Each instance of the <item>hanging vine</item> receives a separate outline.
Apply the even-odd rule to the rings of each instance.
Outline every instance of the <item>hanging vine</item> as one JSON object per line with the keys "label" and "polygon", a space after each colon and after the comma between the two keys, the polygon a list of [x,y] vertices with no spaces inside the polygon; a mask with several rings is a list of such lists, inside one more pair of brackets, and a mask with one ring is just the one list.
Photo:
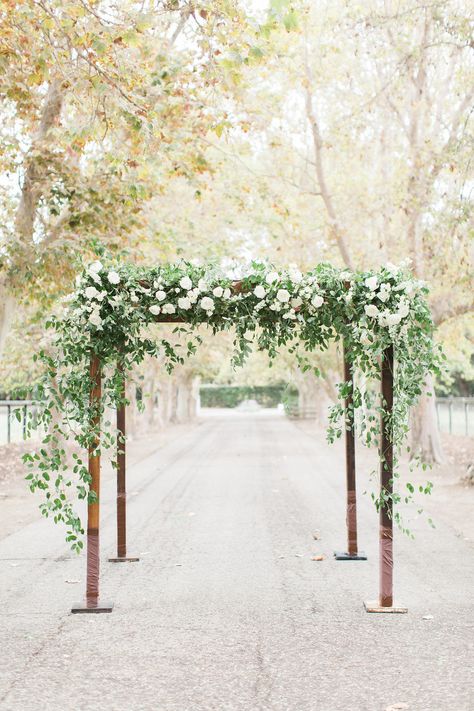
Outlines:
{"label": "hanging vine", "polygon": [[[266,263],[257,262],[223,272],[216,266],[200,266],[187,262],[149,268],[129,264],[105,265],[96,260],[78,278],[76,291],[67,298],[63,312],[53,317],[46,326],[54,333],[51,347],[38,353],[45,367],[38,399],[38,412],[33,426],[47,433],[38,451],[23,457],[30,470],[27,477],[31,491],[42,489],[46,497],[41,506],[43,514],[67,525],[67,539],[78,552],[82,547],[83,525],[75,509],[75,498],[93,500],[86,460],[75,452],[71,473],[64,443],[71,439],[85,451],[92,446],[97,454],[116,445],[116,433],[111,424],[102,422],[102,432],[90,424],[102,420],[105,408],[124,402],[117,362],[126,374],[147,355],[161,355],[169,372],[195,352],[201,339],[194,329],[204,324],[214,333],[235,328],[233,364],[240,367],[254,345],[274,358],[282,347],[288,347],[304,371],[312,367],[307,354],[328,348],[331,342],[343,339],[352,370],[379,380],[381,355],[391,343],[395,348],[396,366],[394,382],[395,403],[391,422],[395,452],[400,452],[407,431],[409,410],[421,393],[427,374],[438,370],[441,356],[432,339],[433,325],[426,297],[427,289],[403,267],[388,265],[379,271],[352,273],[324,263],[304,275],[295,266],[281,271]],[[364,406],[358,428],[367,445],[379,439],[382,402],[374,412],[373,395],[354,386],[354,409]],[[339,402],[331,408],[328,441],[335,441],[346,425],[343,403],[352,383],[339,384]],[[101,361],[103,380],[101,401],[92,407],[88,399],[92,383],[88,368],[93,354]],[[174,330],[185,337],[186,345],[155,335],[150,327],[158,321],[175,323]],[[407,483],[407,497],[415,488]],[[393,494],[395,504],[401,494]],[[354,413],[347,413],[350,423]]]}

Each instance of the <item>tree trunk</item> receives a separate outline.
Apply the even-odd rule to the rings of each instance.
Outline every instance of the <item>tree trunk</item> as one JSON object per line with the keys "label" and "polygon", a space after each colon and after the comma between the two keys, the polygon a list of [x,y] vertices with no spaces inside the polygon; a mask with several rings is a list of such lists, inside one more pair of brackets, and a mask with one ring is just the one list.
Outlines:
{"label": "tree trunk", "polygon": [[171,418],[172,392],[172,381],[168,376],[166,379],[158,383],[157,389],[158,393],[158,418],[161,426],[165,426],[170,422]]}
{"label": "tree trunk", "polygon": [[436,407],[433,378],[429,376],[425,390],[421,396],[419,402],[413,409],[411,416],[411,448],[412,456],[419,455],[424,462],[432,464],[438,464],[442,463],[444,456],[439,429],[437,424]]}
{"label": "tree trunk", "polygon": [[16,301],[13,295],[9,292],[6,275],[4,274],[0,280],[0,358],[1,360],[4,350],[6,341],[14,315],[16,305]]}
{"label": "tree trunk", "polygon": [[149,361],[143,385],[143,393],[145,409],[146,427],[149,432],[154,429],[156,424],[155,419],[155,401],[157,388],[156,387],[156,364],[151,360]]}
{"label": "tree trunk", "polygon": [[327,412],[330,401],[327,392],[321,379],[316,377],[313,373],[309,372],[303,373],[299,369],[295,374],[295,382],[298,389],[298,405],[300,417],[309,417],[324,425],[327,423]]}
{"label": "tree trunk", "polygon": [[[37,132],[30,150],[26,157],[23,168],[24,174],[20,198],[15,218],[15,238],[20,250],[21,258],[27,263],[34,258],[35,243],[34,238],[35,221],[39,202],[43,193],[45,175],[45,170],[37,155],[45,145],[50,137],[50,131],[58,121],[61,113],[63,98],[62,87],[60,81],[54,80],[50,84],[44,100]],[[8,258],[3,273],[0,277],[0,359],[2,355],[13,318],[16,304],[16,300],[12,292],[8,272]]]}

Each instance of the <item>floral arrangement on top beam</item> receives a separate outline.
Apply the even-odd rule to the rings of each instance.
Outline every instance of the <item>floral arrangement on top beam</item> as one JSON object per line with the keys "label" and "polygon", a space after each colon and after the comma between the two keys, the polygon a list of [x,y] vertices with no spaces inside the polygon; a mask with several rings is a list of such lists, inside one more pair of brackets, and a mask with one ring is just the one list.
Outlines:
{"label": "floral arrangement on top beam", "polygon": [[[280,347],[288,347],[304,371],[312,367],[307,354],[328,348],[330,342],[342,340],[352,368],[378,380],[382,354],[391,343],[395,348],[394,406],[391,426],[396,451],[400,450],[407,430],[409,409],[421,394],[427,374],[438,371],[441,355],[433,340],[433,324],[426,298],[427,287],[412,276],[405,266],[387,265],[378,272],[349,272],[324,263],[304,275],[294,265],[282,271],[266,263],[255,261],[245,267],[235,267],[224,272],[215,265],[202,266],[186,261],[149,268],[132,264],[103,264],[96,260],[78,278],[76,291],[65,299],[64,312],[53,317],[47,325],[54,331],[53,348],[38,355],[45,364],[45,376],[39,391],[39,411],[34,424],[48,432],[38,453],[24,455],[31,472],[27,475],[31,490],[44,489],[43,513],[67,524],[67,538],[74,549],[81,550],[83,527],[68,493],[75,483],[78,498],[92,498],[87,463],[76,453],[71,480],[63,440],[73,439],[82,448],[94,447],[100,434],[100,447],[110,448],[116,445],[116,433],[109,423],[99,434],[91,425],[106,408],[123,402],[121,375],[116,366],[126,373],[147,355],[164,354],[168,372],[196,351],[201,339],[193,330],[204,323],[215,333],[235,328],[234,365],[241,366],[254,344],[274,359]],[[328,440],[338,438],[345,427],[352,427],[354,412],[344,413],[343,402],[351,390],[355,409],[364,405],[358,429],[366,444],[377,440],[380,434],[380,417],[374,415],[373,393],[346,382],[338,385],[340,401],[331,408]],[[94,406],[89,403],[90,382],[89,365],[92,354],[101,361],[103,377],[102,400]],[[155,338],[148,327],[157,322],[176,322],[175,330],[188,335],[185,349],[159,334]],[[400,494],[394,493],[394,504],[400,499]],[[383,503],[373,496],[377,507]],[[414,492],[410,483],[407,496]]]}

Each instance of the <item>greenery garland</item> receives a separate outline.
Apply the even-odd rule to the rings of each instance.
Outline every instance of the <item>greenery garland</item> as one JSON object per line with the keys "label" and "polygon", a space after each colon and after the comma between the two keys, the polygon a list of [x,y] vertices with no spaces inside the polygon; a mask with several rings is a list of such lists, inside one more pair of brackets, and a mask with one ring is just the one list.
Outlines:
{"label": "greenery garland", "polygon": [[[394,381],[393,442],[398,453],[407,431],[409,410],[421,393],[428,372],[438,372],[440,354],[433,342],[433,324],[426,299],[427,287],[413,278],[405,266],[387,265],[379,271],[353,273],[324,263],[304,275],[294,265],[283,271],[257,260],[245,267],[235,266],[225,271],[216,266],[202,266],[187,262],[149,268],[131,264],[105,265],[96,260],[78,278],[76,291],[67,298],[62,313],[53,317],[47,325],[54,333],[51,347],[39,353],[46,370],[39,392],[39,409],[33,426],[47,433],[38,452],[25,455],[30,490],[44,489],[43,514],[67,525],[67,539],[78,552],[82,547],[83,526],[74,508],[74,487],[79,498],[93,500],[86,460],[75,453],[71,479],[64,442],[71,439],[84,449],[95,446],[98,433],[91,424],[105,409],[123,402],[119,364],[126,374],[147,355],[163,355],[168,372],[195,352],[200,339],[193,329],[204,323],[215,333],[235,328],[234,366],[241,366],[254,344],[274,358],[280,348],[288,346],[304,371],[312,367],[307,354],[328,348],[331,342],[343,339],[352,368],[379,380],[381,355],[391,343],[395,346],[396,367]],[[382,402],[374,415],[373,395],[355,386],[352,392],[354,407],[363,413],[357,428],[367,444],[379,440]],[[351,383],[339,384],[340,402],[331,409],[328,439],[333,442],[353,420],[353,411],[345,419],[343,401],[351,391]],[[92,412],[89,400],[91,384],[89,369],[91,354],[99,356],[103,370],[102,400]],[[175,331],[186,334],[186,346],[173,343],[161,336],[154,338],[148,327],[158,320],[176,321]],[[116,430],[110,423],[104,423],[97,450],[116,446]],[[415,489],[408,483],[406,499]],[[400,493],[393,493],[394,504],[400,500]],[[383,503],[374,495],[377,507]]]}

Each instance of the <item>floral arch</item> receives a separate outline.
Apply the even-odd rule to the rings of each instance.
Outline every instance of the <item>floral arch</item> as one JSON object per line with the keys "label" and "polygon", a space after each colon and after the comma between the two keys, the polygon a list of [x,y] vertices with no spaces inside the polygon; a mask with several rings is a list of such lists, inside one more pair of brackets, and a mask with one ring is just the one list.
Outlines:
{"label": "floral arch", "polygon": [[[338,387],[340,401],[331,409],[328,438],[331,442],[345,431],[347,498],[347,550],[338,557],[348,560],[364,559],[358,552],[355,485],[354,410],[366,406],[358,427],[365,441],[379,443],[381,470],[380,494],[374,498],[380,517],[380,591],[378,603],[365,604],[369,611],[403,611],[393,605],[392,580],[393,556],[393,521],[399,519],[394,507],[402,495],[393,490],[397,456],[407,431],[409,410],[422,391],[426,375],[437,370],[440,355],[433,343],[433,325],[426,299],[427,288],[403,266],[387,265],[379,271],[351,272],[323,263],[303,275],[294,265],[282,271],[262,261],[224,271],[215,265],[197,265],[187,261],[148,268],[133,264],[103,264],[96,260],[78,278],[75,292],[66,298],[63,311],[53,317],[48,325],[55,333],[50,347],[39,354],[46,367],[38,398],[40,405],[35,424],[48,432],[38,453],[25,455],[31,491],[44,489],[43,513],[67,524],[67,541],[80,552],[84,530],[69,494],[75,487],[78,498],[88,500],[86,602],[73,608],[74,612],[109,612],[113,606],[99,601],[99,505],[101,448],[116,447],[118,556],[112,561],[129,561],[126,552],[125,523],[125,382],[128,372],[147,355],[164,355],[168,372],[195,352],[201,338],[193,329],[205,323],[213,333],[235,328],[233,363],[241,365],[254,344],[274,358],[281,347],[288,347],[304,371],[312,367],[307,354],[326,349],[333,340],[342,342],[344,357],[344,380]],[[170,323],[188,338],[184,348],[147,328],[155,323]],[[381,381],[381,397],[376,407],[372,392],[359,388],[353,376],[356,371]],[[85,459],[74,453],[73,478],[69,476],[63,440],[72,439],[89,453]],[[105,406],[117,408],[117,427],[102,422]],[[408,498],[414,490],[410,483],[402,498]]]}

